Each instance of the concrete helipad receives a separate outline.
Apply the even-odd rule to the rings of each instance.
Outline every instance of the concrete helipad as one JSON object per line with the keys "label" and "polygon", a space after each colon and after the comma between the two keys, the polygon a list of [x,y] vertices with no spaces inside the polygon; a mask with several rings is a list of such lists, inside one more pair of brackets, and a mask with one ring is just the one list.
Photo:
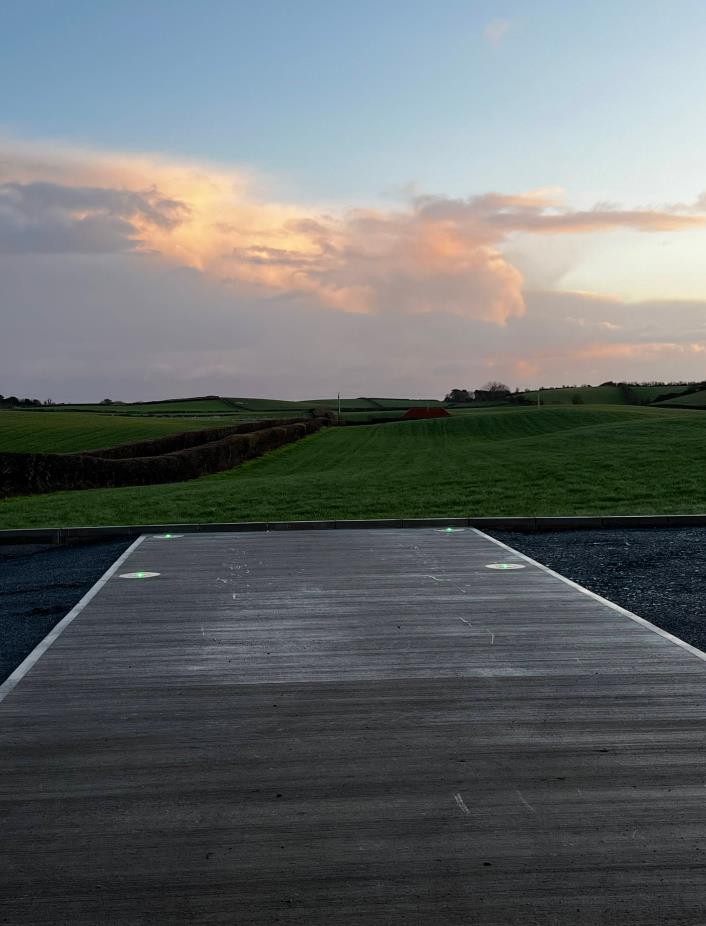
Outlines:
{"label": "concrete helipad", "polygon": [[[1,923],[26,924],[412,924],[583,926],[587,924],[700,924],[706,923],[706,662],[703,654],[574,586],[474,530],[407,529],[198,534],[142,538],[97,590],[0,690]],[[489,569],[494,563],[526,567]]]}

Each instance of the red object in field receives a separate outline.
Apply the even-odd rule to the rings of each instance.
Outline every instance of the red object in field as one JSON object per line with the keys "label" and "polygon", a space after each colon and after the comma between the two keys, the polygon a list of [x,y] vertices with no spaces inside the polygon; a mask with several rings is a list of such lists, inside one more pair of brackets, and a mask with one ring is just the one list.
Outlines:
{"label": "red object in field", "polygon": [[439,406],[425,407],[420,406],[410,408],[403,417],[406,419],[425,419],[447,417],[449,416],[449,412],[444,408]]}

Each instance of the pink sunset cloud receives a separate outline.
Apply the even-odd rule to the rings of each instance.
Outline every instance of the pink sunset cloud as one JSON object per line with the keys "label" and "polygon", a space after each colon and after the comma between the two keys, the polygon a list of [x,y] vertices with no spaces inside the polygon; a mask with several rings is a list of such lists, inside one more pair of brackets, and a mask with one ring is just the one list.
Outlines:
{"label": "pink sunset cloud", "polygon": [[[267,196],[265,182],[247,170],[179,161],[162,156],[97,153],[48,144],[0,144],[0,265],[8,314],[2,368],[21,380],[4,388],[27,392],[21,381],[42,382],[55,398],[81,398],[75,392],[60,396],[52,381],[77,391],[105,376],[107,363],[117,378],[114,391],[130,398],[180,391],[301,395],[330,392],[334,381],[343,391],[438,394],[455,385],[476,385],[492,374],[518,385],[558,381],[670,376],[686,366],[699,377],[706,334],[704,303],[629,303],[614,298],[528,287],[511,253],[517,239],[542,239],[545,252],[557,240],[624,230],[675,235],[704,226],[703,202],[662,208],[624,209],[599,204],[593,209],[572,209],[555,188],[508,194],[491,192],[465,198],[413,195],[402,208],[334,208],[325,203],[281,202]],[[680,338],[673,335],[675,313],[680,317]]]}

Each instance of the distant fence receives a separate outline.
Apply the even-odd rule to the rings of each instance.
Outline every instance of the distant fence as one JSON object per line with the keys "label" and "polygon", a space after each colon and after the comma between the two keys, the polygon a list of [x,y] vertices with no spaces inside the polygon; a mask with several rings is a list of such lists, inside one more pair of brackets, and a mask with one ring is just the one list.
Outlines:
{"label": "distant fence", "polygon": [[330,423],[326,417],[304,420],[253,422],[231,427],[184,433],[129,445],[70,454],[0,453],[0,496],[32,494],[66,490],[142,485],[184,481],[231,468],[281,446],[298,440]]}

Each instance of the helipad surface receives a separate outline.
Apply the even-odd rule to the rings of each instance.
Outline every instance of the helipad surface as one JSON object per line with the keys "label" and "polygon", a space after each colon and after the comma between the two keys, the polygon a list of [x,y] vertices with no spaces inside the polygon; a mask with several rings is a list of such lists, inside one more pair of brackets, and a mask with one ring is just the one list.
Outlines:
{"label": "helipad surface", "polygon": [[[0,703],[1,922],[12,924],[445,924],[558,924],[703,924],[706,920],[706,664],[699,654],[614,609],[474,531],[419,529],[207,534],[145,538]],[[523,569],[487,569],[497,563],[523,565]],[[125,573],[159,573],[126,581]]]}

